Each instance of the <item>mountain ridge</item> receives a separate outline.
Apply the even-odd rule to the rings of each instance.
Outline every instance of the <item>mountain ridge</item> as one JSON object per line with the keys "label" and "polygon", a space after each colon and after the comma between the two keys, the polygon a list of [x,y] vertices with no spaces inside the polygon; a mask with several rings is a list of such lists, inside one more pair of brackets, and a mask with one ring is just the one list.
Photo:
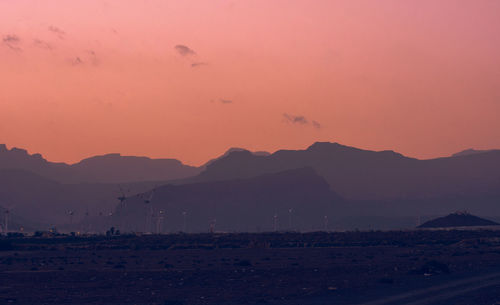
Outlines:
{"label": "mountain ridge", "polygon": [[176,159],[154,159],[147,157],[125,156],[118,153],[114,153],[89,157],[72,164],[52,162],[48,161],[40,153],[30,154],[26,150],[14,147],[9,150],[5,144],[0,144],[0,169],[22,169],[30,171],[50,179],[63,183],[127,183],[145,181],[165,181],[184,178],[198,174],[201,170],[200,168],[187,165]]}

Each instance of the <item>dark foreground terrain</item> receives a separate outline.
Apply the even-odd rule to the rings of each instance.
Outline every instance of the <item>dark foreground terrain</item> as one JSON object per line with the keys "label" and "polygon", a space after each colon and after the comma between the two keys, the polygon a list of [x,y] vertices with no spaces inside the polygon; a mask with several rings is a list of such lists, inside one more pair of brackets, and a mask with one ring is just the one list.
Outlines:
{"label": "dark foreground terrain", "polygon": [[464,231],[421,231],[389,232],[301,233],[163,235],[106,237],[102,236],[74,237],[67,236],[43,237],[0,237],[0,304],[161,304],[170,305],[203,304],[455,304],[500,304],[500,231],[488,230]]}

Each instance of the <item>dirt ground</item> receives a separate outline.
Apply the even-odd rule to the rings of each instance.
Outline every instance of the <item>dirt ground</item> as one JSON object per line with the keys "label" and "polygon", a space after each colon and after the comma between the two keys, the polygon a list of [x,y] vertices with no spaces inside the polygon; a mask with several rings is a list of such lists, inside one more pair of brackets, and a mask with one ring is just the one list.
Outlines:
{"label": "dirt ground", "polygon": [[0,238],[0,304],[153,304],[176,305],[199,304],[478,304],[500,304],[500,231],[421,231],[400,232],[284,233],[250,234],[189,234],[102,237],[104,236],[4,237]]}

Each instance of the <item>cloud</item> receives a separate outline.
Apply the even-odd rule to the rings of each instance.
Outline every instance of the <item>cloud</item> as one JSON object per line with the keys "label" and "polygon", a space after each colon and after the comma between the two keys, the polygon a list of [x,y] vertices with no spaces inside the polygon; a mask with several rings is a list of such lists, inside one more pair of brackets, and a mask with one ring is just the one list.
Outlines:
{"label": "cloud", "polygon": [[76,56],[71,59],[70,60],[69,64],[73,66],[88,65],[98,66],[100,63],[100,61],[95,51],[91,50],[86,50],[82,52],[77,56]]}
{"label": "cloud", "polygon": [[49,26],[48,29],[51,32],[57,35],[60,39],[64,39],[65,35],[66,35],[65,31],[64,31],[57,27],[53,26]]}
{"label": "cloud", "polygon": [[52,50],[53,48],[49,43],[39,39],[34,39],[33,42],[36,47],[47,50]]}
{"label": "cloud", "polygon": [[75,58],[71,61],[71,63],[74,67],[75,66],[80,65],[84,63],[80,57],[77,57]]}
{"label": "cloud", "polygon": [[20,38],[16,35],[14,35],[8,34],[10,35],[5,35],[2,40],[3,40],[4,43],[18,43],[20,42]]}
{"label": "cloud", "polygon": [[223,99],[221,98],[216,100],[212,99],[211,98],[210,103],[217,103],[217,102],[221,104],[227,105],[228,104],[233,104],[234,102],[233,100],[225,99]]}
{"label": "cloud", "polygon": [[88,58],[91,63],[95,66],[99,65],[99,60],[95,51],[91,50],[87,50],[86,53]]}
{"label": "cloud", "polygon": [[318,129],[319,129],[323,126],[318,122],[313,120],[312,122],[312,126]]}
{"label": "cloud", "polygon": [[285,122],[291,124],[304,125],[310,125],[314,127],[315,128],[319,129],[323,126],[320,123],[314,120],[310,121],[304,116],[302,115],[293,115],[286,113],[283,114],[283,115]]}
{"label": "cloud", "polygon": [[196,52],[190,48],[184,45],[177,45],[173,48],[182,56],[187,56],[196,55]]}
{"label": "cloud", "polygon": [[196,67],[208,65],[208,63],[202,62],[195,62],[191,64],[191,67],[196,68]]}
{"label": "cloud", "polygon": [[21,41],[20,39],[17,35],[9,34],[2,37],[2,43],[8,47],[12,50],[17,52],[21,52],[22,50],[19,46],[19,45]]}
{"label": "cloud", "polygon": [[304,125],[309,123],[309,122],[304,116],[300,115],[296,116],[297,115],[292,115],[285,113],[284,112],[283,116],[288,123],[299,124]]}

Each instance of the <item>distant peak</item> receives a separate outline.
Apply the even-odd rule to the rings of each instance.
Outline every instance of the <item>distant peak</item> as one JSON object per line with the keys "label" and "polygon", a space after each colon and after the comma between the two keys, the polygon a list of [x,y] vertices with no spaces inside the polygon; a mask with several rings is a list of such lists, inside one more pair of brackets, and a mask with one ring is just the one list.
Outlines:
{"label": "distant peak", "polygon": [[251,151],[247,150],[231,150],[233,151],[228,151],[224,156],[224,157],[228,156],[239,155],[253,155],[253,153]]}
{"label": "distant peak", "polygon": [[471,148],[470,148],[459,152],[452,155],[452,157],[457,157],[473,155],[477,154],[486,153],[494,150],[478,150]]}
{"label": "distant peak", "polygon": [[28,155],[28,153],[26,149],[19,148],[15,147],[14,146],[11,150],[11,152],[14,152],[22,154]]}
{"label": "distant peak", "polygon": [[234,152],[247,152],[253,154],[251,155],[260,156],[269,156],[270,154],[269,152],[265,151],[251,151],[247,149],[236,147],[231,147],[233,148],[229,148],[223,155],[224,156],[226,156]]}
{"label": "distant peak", "polygon": [[109,153],[101,156],[103,157],[118,158],[123,156],[119,153]]}
{"label": "distant peak", "polygon": [[248,151],[247,149],[236,147],[232,147],[228,149],[224,154],[225,155],[227,155],[233,152]]}
{"label": "distant peak", "polygon": [[316,142],[307,148],[307,150],[314,150],[323,148],[342,147],[347,147],[336,142]]}

